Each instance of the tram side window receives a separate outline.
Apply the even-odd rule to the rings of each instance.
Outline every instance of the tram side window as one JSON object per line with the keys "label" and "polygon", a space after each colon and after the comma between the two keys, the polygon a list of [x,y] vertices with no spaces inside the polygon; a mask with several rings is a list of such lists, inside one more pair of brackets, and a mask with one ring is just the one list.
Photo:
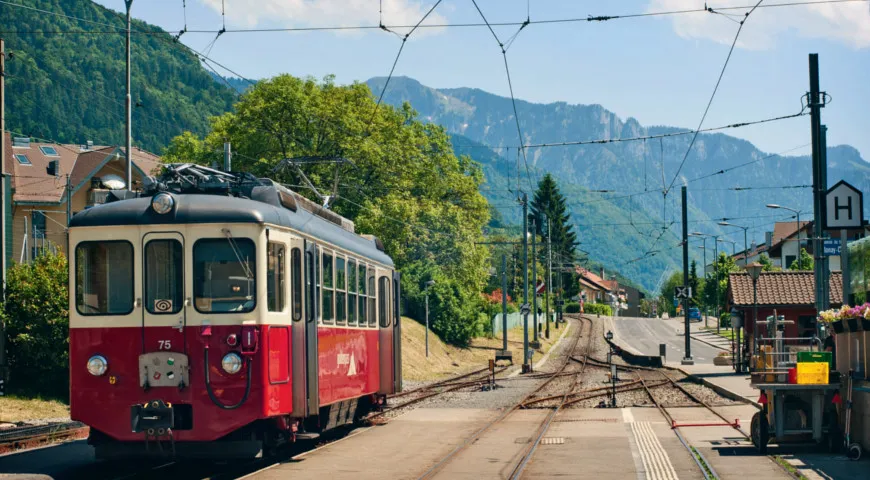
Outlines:
{"label": "tram side window", "polygon": [[348,291],[348,299],[347,303],[348,307],[348,325],[355,325],[357,322],[356,317],[357,295],[356,297],[357,285],[357,268],[356,261],[349,258],[347,272],[348,277],[347,281]]}
{"label": "tram side window", "polygon": [[246,238],[216,238],[199,240],[195,243],[193,251],[194,285],[194,305],[199,312],[220,313],[241,313],[253,311],[256,306],[256,254],[254,241]]}
{"label": "tram side window", "polygon": [[380,327],[388,327],[390,323],[389,307],[388,303],[389,299],[389,292],[390,282],[386,276],[381,276],[378,281],[378,304]]}
{"label": "tram side window", "polygon": [[344,324],[347,319],[346,294],[346,262],[344,257],[336,257],[335,261],[336,273],[336,283],[335,287],[336,295],[336,318],[338,323]]}
{"label": "tram side window", "polygon": [[302,312],[303,292],[302,277],[301,250],[298,248],[293,248],[291,254],[292,309],[294,322],[302,319]]}
{"label": "tram side window", "polygon": [[81,242],[76,248],[76,308],[81,315],[126,315],[133,311],[134,272],[132,243],[124,241],[106,241],[104,242]]}
{"label": "tram side window", "polygon": [[285,246],[279,243],[269,242],[268,247],[267,270],[267,295],[268,311],[273,312],[280,312],[284,311],[285,303]]}
{"label": "tram side window", "polygon": [[365,326],[367,323],[367,300],[366,296],[367,292],[366,285],[366,268],[364,264],[360,264],[358,272],[358,283],[359,299],[358,303],[359,323],[360,326]]}
{"label": "tram side window", "polygon": [[183,250],[182,245],[177,239],[160,239],[149,241],[145,246],[145,307],[150,314],[174,314],[181,310],[183,303]]}
{"label": "tram side window", "polygon": [[324,323],[332,323],[334,319],[334,259],[332,253],[323,252],[322,257],[322,314],[321,318]]}
{"label": "tram side window", "polygon": [[375,311],[376,292],[375,287],[375,272],[373,268],[368,268],[368,289],[369,293],[368,300],[368,318],[370,326],[377,326],[377,321]]}

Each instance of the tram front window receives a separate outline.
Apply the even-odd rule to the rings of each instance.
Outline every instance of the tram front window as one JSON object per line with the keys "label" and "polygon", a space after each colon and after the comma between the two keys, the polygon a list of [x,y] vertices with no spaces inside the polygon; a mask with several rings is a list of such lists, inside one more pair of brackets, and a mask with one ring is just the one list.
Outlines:
{"label": "tram front window", "polygon": [[83,315],[126,315],[133,311],[133,246],[127,241],[104,241],[102,242],[83,242],[77,245],[75,253],[76,271],[76,281],[75,290],[77,311]]}
{"label": "tram front window", "polygon": [[201,239],[195,243],[193,252],[194,274],[194,296],[195,306],[198,311],[211,313],[246,312],[252,311],[256,305],[255,262],[255,246],[253,240],[242,238]]}

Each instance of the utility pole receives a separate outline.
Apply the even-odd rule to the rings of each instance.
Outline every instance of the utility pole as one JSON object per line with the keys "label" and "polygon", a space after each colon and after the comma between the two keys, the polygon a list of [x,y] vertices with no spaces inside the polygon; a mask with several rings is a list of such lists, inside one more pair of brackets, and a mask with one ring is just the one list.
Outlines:
{"label": "utility pole", "polygon": [[825,208],[824,198],[826,191],[826,186],[823,182],[824,178],[824,159],[822,147],[822,129],[820,113],[823,104],[820,92],[818,54],[809,54],[809,65],[810,89],[807,102],[810,109],[813,174],[813,200],[814,220],[813,239],[815,302],[817,313],[823,311],[825,303],[824,295],[825,291],[824,286],[827,282],[823,260],[822,244]]}
{"label": "utility pole", "polygon": [[528,316],[529,310],[528,286],[529,282],[528,269],[528,204],[527,193],[522,193],[523,221],[523,272],[524,280],[523,291],[524,295],[523,314],[523,355],[522,372],[527,373],[531,371],[531,366],[529,360]]}
{"label": "utility pole", "polygon": [[714,267],[713,272],[715,292],[715,313],[717,325],[717,334],[721,333],[720,332],[721,321],[719,307],[719,289],[718,266],[718,261],[719,255],[718,249],[719,237],[714,235]]}
{"label": "utility pole", "polygon": [[[687,207],[687,188],[685,185],[681,187],[682,205],[682,236],[683,258],[683,285],[689,286],[689,251],[688,230]],[[685,337],[685,356],[682,360],[682,365],[690,365],[694,363],[691,353],[690,334],[689,307],[690,298],[684,298],[683,302]]]}
{"label": "utility pole", "polygon": [[532,268],[533,293],[532,297],[533,333],[533,341],[530,345],[531,347],[537,349],[541,347],[538,339],[538,317],[537,288],[538,284],[537,273],[537,259],[536,244],[537,230],[538,226],[533,218],[531,231],[532,235]]}
{"label": "utility pole", "polygon": [[550,220],[548,216],[547,224],[548,228],[547,245],[547,277],[546,283],[547,293],[545,310],[546,318],[545,336],[549,339],[550,335],[550,300],[552,289],[551,290],[552,278],[552,268],[551,245],[551,231]]}
{"label": "utility pole", "polygon": [[232,157],[231,146],[231,142],[224,142],[224,172],[231,172],[232,163],[231,159]]}
{"label": "utility pole", "polygon": [[[0,37],[0,273],[0,300],[5,301],[6,271],[6,234],[6,197],[9,193],[5,169],[5,68],[5,47],[4,40]],[[5,324],[0,317],[0,394],[4,393],[5,380],[7,379],[6,336]]]}
{"label": "utility pole", "polygon": [[[820,156],[821,160],[819,170],[821,177],[821,192],[822,198],[821,202],[822,210],[822,228],[824,229],[827,225],[827,211],[826,204],[827,188],[828,184],[827,179],[827,129],[826,125],[820,125]],[[821,286],[822,290],[821,301],[822,311],[830,309],[830,287],[829,280],[830,276],[829,257],[825,255],[823,246],[825,239],[829,236],[827,231],[824,231],[823,237],[820,241],[821,248],[820,252],[822,267],[822,276],[823,280]],[[844,275],[843,280],[847,279]],[[824,101],[824,96],[821,100]]]}
{"label": "utility pole", "polygon": [[131,8],[133,0],[125,0],[127,28],[126,31],[126,95],[125,99],[126,117],[126,139],[125,143],[126,147],[126,184],[128,190],[132,190],[132,114],[131,91]]}
{"label": "utility pole", "polygon": [[502,308],[503,348],[502,354],[505,355],[508,351],[508,343],[507,300],[507,263],[506,256],[504,253],[502,256]]}

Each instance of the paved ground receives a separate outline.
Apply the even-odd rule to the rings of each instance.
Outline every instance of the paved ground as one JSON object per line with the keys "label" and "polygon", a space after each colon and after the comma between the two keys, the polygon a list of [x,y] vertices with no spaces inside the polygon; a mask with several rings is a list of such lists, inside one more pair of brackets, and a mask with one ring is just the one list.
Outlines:
{"label": "paved ground", "polygon": [[[685,354],[684,350],[685,342],[684,337],[681,335],[683,331],[682,322],[673,319],[667,320],[652,318],[615,317],[609,319],[613,328],[614,340],[621,346],[626,346],[643,355],[659,355],[659,344],[667,344],[667,360],[672,361],[679,361]],[[721,350],[696,340],[692,339],[690,344],[695,363],[712,364],[715,357]]]}

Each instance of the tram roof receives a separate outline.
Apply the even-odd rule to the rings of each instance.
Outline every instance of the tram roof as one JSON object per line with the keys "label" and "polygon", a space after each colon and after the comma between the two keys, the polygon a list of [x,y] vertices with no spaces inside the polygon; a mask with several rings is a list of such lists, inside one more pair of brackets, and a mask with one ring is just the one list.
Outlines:
{"label": "tram roof", "polygon": [[272,224],[288,227],[366,258],[393,267],[392,259],[383,252],[377,249],[375,241],[348,231],[300,207],[295,211],[258,201],[229,196],[201,194],[173,194],[177,205],[167,214],[158,214],[151,209],[151,197],[134,198],[98,205],[75,214],[70,221],[70,227],[88,227],[167,224],[231,224],[245,223]]}

